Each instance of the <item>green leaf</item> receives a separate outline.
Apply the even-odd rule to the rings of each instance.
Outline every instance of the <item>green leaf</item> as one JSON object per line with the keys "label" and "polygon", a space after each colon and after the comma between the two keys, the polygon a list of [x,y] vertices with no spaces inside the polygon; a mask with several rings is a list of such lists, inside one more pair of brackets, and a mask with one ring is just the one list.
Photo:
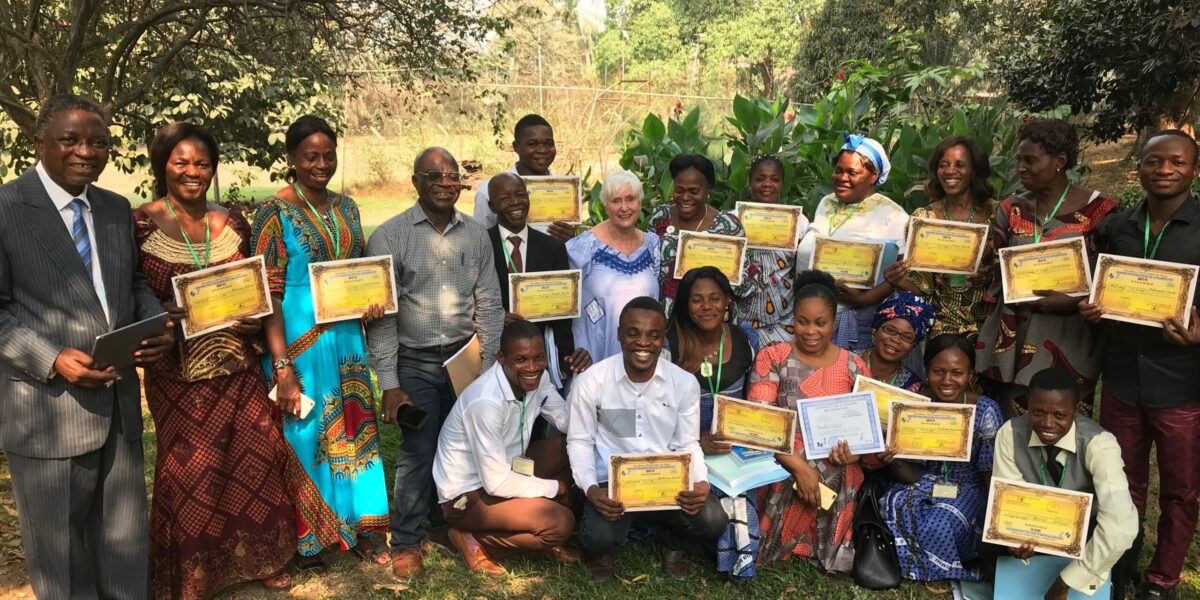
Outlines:
{"label": "green leaf", "polygon": [[664,140],[666,132],[666,128],[662,121],[657,115],[650,113],[646,117],[643,123],[642,130],[642,135],[654,144],[660,144]]}

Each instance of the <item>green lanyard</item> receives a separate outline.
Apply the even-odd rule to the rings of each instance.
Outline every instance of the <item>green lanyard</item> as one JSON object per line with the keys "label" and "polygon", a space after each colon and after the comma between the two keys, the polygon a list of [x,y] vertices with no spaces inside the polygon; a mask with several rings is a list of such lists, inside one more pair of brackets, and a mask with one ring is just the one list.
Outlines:
{"label": "green lanyard", "polygon": [[311,212],[317,216],[317,220],[327,232],[333,244],[333,256],[335,260],[340,258],[340,230],[336,213],[331,202],[327,209],[327,215],[332,224],[332,228],[320,215],[306,197],[297,184],[294,184],[294,188],[298,196],[304,201]]}
{"label": "green lanyard", "polygon": [[725,339],[724,325],[722,325],[722,332],[716,357],[717,361],[717,366],[715,384],[710,371],[710,375],[706,376],[709,388],[713,396],[717,395],[722,377],[723,365],[723,350]]}
{"label": "green lanyard", "polygon": [[[897,368],[889,379],[886,383],[894,387],[898,387],[896,385],[902,366]],[[871,357],[873,353],[873,348],[872,351],[867,353],[866,362],[869,371],[871,371]]]}
{"label": "green lanyard", "polygon": [[205,259],[202,264],[198,255],[194,249],[189,237],[176,216],[169,198],[164,198],[164,201],[171,216],[177,225],[184,239],[185,244],[195,263],[198,269],[206,269],[210,263],[211,253],[210,218],[206,209],[205,218]]}
{"label": "green lanyard", "polygon": [[501,239],[501,246],[504,252],[507,263],[511,272],[521,273],[521,271],[516,268],[514,263],[511,257],[510,251],[508,247],[511,243],[508,239]]}
{"label": "green lanyard", "polygon": [[[942,461],[942,480],[944,483],[948,483],[949,469],[947,461]],[[968,397],[966,391],[963,392],[962,404],[965,405],[967,402]]]}
{"label": "green lanyard", "polygon": [[[1053,483],[1049,478],[1043,450],[1043,452],[1038,452],[1041,481],[1043,485],[1049,486]],[[1061,488],[1069,466],[1070,456],[1068,455],[1062,467],[1062,471],[1056,486],[1057,487]]]}
{"label": "green lanyard", "polygon": [[1147,211],[1146,220],[1144,227],[1144,258],[1151,259],[1155,258],[1160,244],[1170,222],[1166,223],[1156,237],[1153,249],[1150,249],[1149,238],[1150,240],[1150,217]]}
{"label": "green lanyard", "polygon": [[521,402],[520,425],[520,430],[521,448],[520,453],[523,457],[525,454],[525,436],[526,412],[526,408],[528,400],[528,396],[524,395]]}
{"label": "green lanyard", "polygon": [[1058,212],[1065,200],[1071,188],[1070,182],[1068,182],[1060,198],[1055,206],[1045,218],[1039,222],[1036,213],[1036,198],[1033,203],[1034,209],[1033,219],[1034,221],[1034,243],[1040,243],[1046,225]]}
{"label": "green lanyard", "polygon": [[[943,211],[946,217],[946,219],[955,222],[959,222],[952,215],[947,204],[945,199],[942,200],[943,207]],[[976,211],[976,207],[973,202],[970,206],[969,213],[966,219],[961,222],[968,223],[972,223],[974,215]]]}
{"label": "green lanyard", "polygon": [[840,211],[841,203],[837,201],[836,207],[830,218],[830,227],[828,237],[831,237],[855,215],[855,214],[863,202],[861,201],[853,205],[851,210],[847,216],[843,219],[841,223],[834,225],[834,222]]}

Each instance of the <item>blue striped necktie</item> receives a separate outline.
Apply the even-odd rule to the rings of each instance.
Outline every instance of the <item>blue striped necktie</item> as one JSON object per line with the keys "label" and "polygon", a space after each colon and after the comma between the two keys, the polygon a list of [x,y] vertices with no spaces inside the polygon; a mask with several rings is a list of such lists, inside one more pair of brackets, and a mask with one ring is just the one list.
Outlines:
{"label": "blue striped necktie", "polygon": [[81,199],[75,198],[69,205],[73,213],[72,236],[77,252],[87,272],[90,279],[94,279],[92,267],[92,255],[91,244],[84,216],[85,205]]}

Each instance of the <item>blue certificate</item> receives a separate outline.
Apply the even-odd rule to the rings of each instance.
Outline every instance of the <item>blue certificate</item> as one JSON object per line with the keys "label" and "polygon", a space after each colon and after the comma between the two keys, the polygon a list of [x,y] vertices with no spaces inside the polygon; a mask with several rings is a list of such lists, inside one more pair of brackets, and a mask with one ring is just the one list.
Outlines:
{"label": "blue certificate", "polygon": [[795,403],[804,443],[805,456],[809,461],[828,457],[839,441],[846,440],[852,453],[858,455],[877,453],[886,449],[873,392],[856,393],[799,400]]}

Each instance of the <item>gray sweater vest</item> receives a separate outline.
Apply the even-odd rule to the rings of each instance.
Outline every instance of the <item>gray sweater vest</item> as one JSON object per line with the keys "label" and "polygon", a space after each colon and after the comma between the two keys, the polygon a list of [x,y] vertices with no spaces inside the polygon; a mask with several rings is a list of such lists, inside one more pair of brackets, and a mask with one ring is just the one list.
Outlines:
{"label": "gray sweater vest", "polygon": [[[1105,430],[1087,417],[1080,415],[1076,417],[1074,432],[1076,452],[1070,459],[1064,469],[1061,488],[1069,490],[1094,494],[1095,490],[1091,474],[1086,470],[1087,450],[1090,441]],[[1041,473],[1042,461],[1045,457],[1043,449],[1039,447],[1031,447],[1029,443],[1034,433],[1030,424],[1028,415],[1022,415],[1012,420],[1014,452],[1015,462],[1025,481],[1044,484]],[[1094,517],[1098,507],[1093,501],[1092,512]],[[1049,486],[1056,486],[1058,482],[1050,481]],[[1046,479],[1050,479],[1048,471]]]}

